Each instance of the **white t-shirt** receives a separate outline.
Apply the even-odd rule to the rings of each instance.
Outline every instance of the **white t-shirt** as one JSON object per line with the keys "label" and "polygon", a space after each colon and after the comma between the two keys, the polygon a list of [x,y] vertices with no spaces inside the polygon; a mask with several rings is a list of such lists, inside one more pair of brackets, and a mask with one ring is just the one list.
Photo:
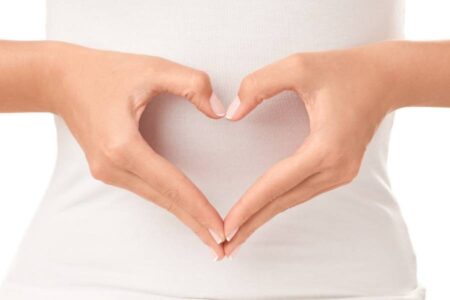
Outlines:
{"label": "white t-shirt", "polygon": [[[213,262],[209,249],[187,228],[168,212],[128,191],[107,185],[92,178],[83,153],[61,118],[55,117],[58,135],[58,157],[52,181],[37,213],[25,237],[0,294],[2,300],[75,300],[232,299],[340,299],[415,300],[424,299],[425,289],[416,281],[416,263],[408,233],[390,186],[386,170],[389,136],[394,117],[391,113],[383,122],[369,146],[357,178],[350,184],[328,192],[277,216],[254,233],[241,248],[235,259]],[[93,47],[160,56],[209,72],[216,94],[228,104],[234,98],[241,79],[251,71],[295,52],[345,48],[381,40],[403,38],[403,0],[190,0],[136,0],[122,1],[100,0],[48,0],[48,38],[67,41]],[[298,148],[308,133],[308,119],[302,102],[292,93],[284,93],[261,105],[245,119],[238,122],[208,120],[189,103],[164,96],[151,103],[142,118],[141,129],[149,144],[188,175],[199,187],[223,216],[244,191],[270,166]]]}

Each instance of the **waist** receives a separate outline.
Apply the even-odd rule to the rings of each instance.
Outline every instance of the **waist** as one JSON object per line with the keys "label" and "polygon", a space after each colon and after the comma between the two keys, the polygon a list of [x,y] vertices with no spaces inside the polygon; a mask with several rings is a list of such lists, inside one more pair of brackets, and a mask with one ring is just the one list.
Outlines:
{"label": "waist", "polygon": [[[0,297],[5,300],[27,300],[31,299],[36,300],[62,299],[69,300],[78,300],[80,299],[87,300],[169,300],[186,299],[187,296],[161,295],[154,293],[145,293],[141,291],[126,291],[118,289],[98,288],[72,288],[68,289],[60,288],[52,288],[32,287],[24,285],[9,283],[0,288]],[[388,295],[345,297],[323,297],[311,296],[316,300],[425,300],[426,290],[422,285],[415,288],[395,295]],[[293,300],[308,300],[313,299],[309,296],[305,297],[295,297],[288,297]],[[264,299],[271,300],[276,300],[287,299],[281,297],[271,298],[264,297]],[[196,300],[205,300],[214,298],[195,298],[189,297],[189,299]],[[245,299],[240,297],[235,299]]]}
{"label": "waist", "polygon": [[[321,195],[276,217],[256,232],[242,247],[235,259],[217,263],[212,260],[210,250],[202,244],[194,234],[173,216],[155,205],[124,190],[105,185],[90,178],[83,162],[72,156],[72,160],[58,166],[49,190],[25,238],[9,278],[11,282],[54,288],[69,286],[82,286],[140,291],[151,300],[153,295],[173,295],[174,290],[185,297],[242,299],[263,297],[277,299],[290,298],[307,299],[311,294],[325,298],[364,295],[398,295],[415,287],[415,260],[404,223],[392,197],[383,184],[377,184],[375,180],[361,177],[348,186]],[[213,205],[228,209],[234,202],[233,198],[226,197],[212,200]],[[374,184],[367,186],[367,179]]]}

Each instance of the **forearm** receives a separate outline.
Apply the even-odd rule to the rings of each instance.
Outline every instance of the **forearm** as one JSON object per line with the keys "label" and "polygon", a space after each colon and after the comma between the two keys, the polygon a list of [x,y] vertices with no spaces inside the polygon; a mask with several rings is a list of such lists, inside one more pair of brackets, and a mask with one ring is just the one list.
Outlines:
{"label": "forearm", "polygon": [[389,100],[391,104],[391,110],[403,107],[414,106],[450,107],[450,41],[421,42],[405,41],[393,41],[385,43],[382,55],[379,56],[388,71],[390,95]]}
{"label": "forearm", "polygon": [[30,42],[8,41],[0,40],[0,112],[36,112],[53,111],[52,98],[52,85],[56,84],[57,72],[54,66],[54,43],[43,41]]}

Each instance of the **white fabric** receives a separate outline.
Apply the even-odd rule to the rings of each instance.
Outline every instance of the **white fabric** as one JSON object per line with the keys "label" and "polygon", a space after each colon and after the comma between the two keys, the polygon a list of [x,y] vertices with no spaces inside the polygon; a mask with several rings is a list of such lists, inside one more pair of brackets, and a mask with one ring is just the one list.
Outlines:
{"label": "white fabric", "polygon": [[[25,237],[0,294],[3,300],[104,299],[152,300],[157,299],[290,299],[424,300],[425,290],[416,280],[416,262],[406,227],[390,187],[386,169],[389,135],[393,120],[392,113],[383,122],[368,149],[358,176],[351,184],[323,194],[274,218],[251,236],[233,260],[214,262],[211,251],[182,223],[159,207],[128,192],[102,183],[91,178],[84,155],[62,120],[56,116],[59,152],[53,178],[41,205]],[[344,48],[385,39],[401,38],[403,30],[403,2],[399,0],[225,0],[151,0],[112,1],[108,0],[48,0],[48,37],[94,47],[161,56],[209,72],[216,92],[228,105],[234,97],[242,77],[257,68],[295,52]],[[308,119],[301,101],[293,93],[283,93],[273,100],[265,102],[243,121],[233,123],[226,120],[214,121],[203,116],[187,102],[168,96],[161,97],[149,106],[142,120],[142,132],[152,146],[186,173],[202,190],[223,216],[250,184],[272,164],[291,153],[301,144],[308,131]]]}

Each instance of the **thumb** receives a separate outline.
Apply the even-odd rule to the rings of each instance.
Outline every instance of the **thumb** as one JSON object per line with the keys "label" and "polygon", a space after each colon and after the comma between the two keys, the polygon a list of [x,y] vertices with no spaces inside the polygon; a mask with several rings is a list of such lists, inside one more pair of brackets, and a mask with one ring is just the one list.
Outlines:
{"label": "thumb", "polygon": [[213,92],[211,82],[209,76],[206,72],[198,70],[176,63],[168,61],[165,61],[164,66],[158,74],[156,79],[159,92],[166,92],[186,98],[202,112],[209,117],[214,118],[220,118],[225,116],[225,109],[222,103],[219,99]]}
{"label": "thumb", "polygon": [[247,75],[241,82],[237,96],[227,109],[226,118],[230,120],[237,120],[241,119],[257,106],[265,100],[272,97],[281,92],[287,90],[294,90],[295,78],[295,67],[290,57],[288,57],[268,65]]}

